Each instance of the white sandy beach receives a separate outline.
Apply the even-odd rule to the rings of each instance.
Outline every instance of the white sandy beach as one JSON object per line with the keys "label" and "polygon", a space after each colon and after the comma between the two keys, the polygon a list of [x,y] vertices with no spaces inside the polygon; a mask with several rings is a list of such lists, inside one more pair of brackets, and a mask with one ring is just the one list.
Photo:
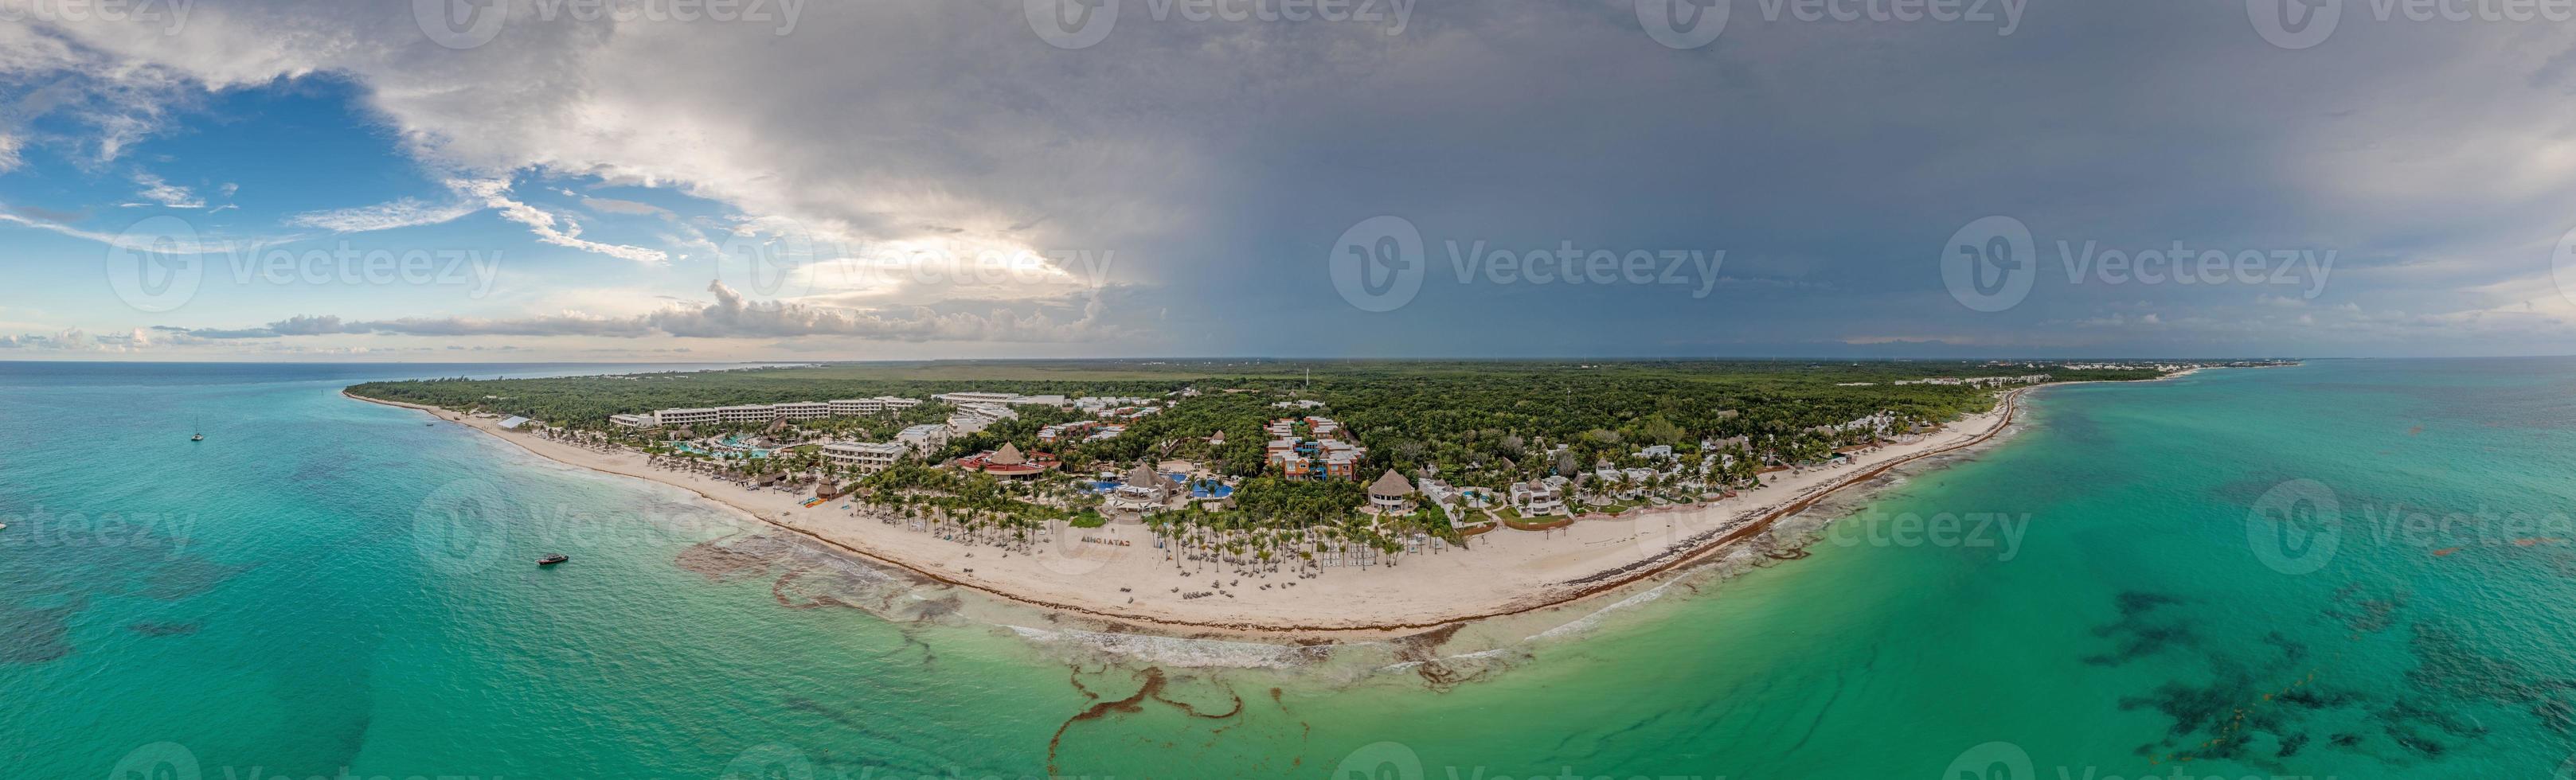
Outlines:
{"label": "white sandy beach", "polygon": [[[1468,549],[1405,554],[1397,566],[1329,567],[1312,579],[1285,572],[1259,577],[1239,576],[1223,564],[1168,560],[1145,528],[1134,524],[1060,531],[1030,554],[955,542],[844,508],[846,499],[801,508],[807,493],[742,487],[730,481],[650,467],[640,453],[605,452],[500,429],[496,420],[396,402],[475,428],[562,463],[681,487],[780,527],[791,529],[855,554],[1025,604],[1181,633],[1314,637],[1386,635],[1563,605],[1663,574],[1703,558],[1830,493],[1858,485],[1899,463],[1987,443],[2010,422],[2022,391],[2013,391],[1993,412],[1964,418],[1919,441],[1857,453],[1847,466],[1763,475],[1767,485],[1711,505],[1635,510],[1620,518],[1578,520],[1565,529],[1537,533],[1502,527],[1470,539]],[[1084,541],[1084,537],[1130,542],[1124,545]],[[1224,594],[1185,600],[1192,591]]]}

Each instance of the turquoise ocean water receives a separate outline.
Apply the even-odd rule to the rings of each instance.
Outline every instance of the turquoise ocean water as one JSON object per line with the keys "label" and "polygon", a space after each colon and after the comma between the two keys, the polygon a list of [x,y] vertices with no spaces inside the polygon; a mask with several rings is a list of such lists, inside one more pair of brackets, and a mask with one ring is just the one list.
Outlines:
{"label": "turquoise ocean water", "polygon": [[[1287,669],[1186,667],[1179,659],[1230,656],[1225,644],[1164,642],[1153,656],[1097,656],[955,614],[956,594],[887,586],[869,570],[798,549],[675,491],[555,466],[463,428],[336,395],[347,383],[385,377],[598,372],[598,367],[0,365],[0,650],[0,763],[11,777],[636,777],[1325,776],[1347,768],[1378,777],[1648,776],[2005,778],[2187,776],[2552,777],[2576,747],[2576,527],[2576,360],[2553,360],[2323,361],[2295,368],[2206,372],[2174,382],[2049,388],[2031,403],[2037,425],[1974,459],[1909,477],[1818,531],[1809,556],[1727,578],[1692,576],[1649,603],[1491,652],[1403,665],[1369,653]],[[559,550],[574,562],[541,571],[528,559]]]}

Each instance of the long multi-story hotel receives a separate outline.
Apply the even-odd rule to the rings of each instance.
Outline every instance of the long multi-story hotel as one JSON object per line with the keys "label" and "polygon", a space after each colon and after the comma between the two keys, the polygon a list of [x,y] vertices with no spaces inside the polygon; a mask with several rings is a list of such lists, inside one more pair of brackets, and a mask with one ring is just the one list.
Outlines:
{"label": "long multi-story hotel", "polygon": [[911,447],[899,442],[842,442],[823,445],[821,451],[825,458],[835,463],[854,467],[866,473],[881,471],[893,465],[898,459],[912,451]]}
{"label": "long multi-story hotel", "polygon": [[718,422],[722,419],[720,412],[713,408],[677,408],[659,410],[654,415],[661,426],[680,426]]}
{"label": "long multi-story hotel", "polygon": [[924,403],[920,399],[916,399],[887,396],[880,396],[875,398],[859,399],[836,399],[828,402],[831,414],[835,416],[847,416],[870,415],[912,407]]}
{"label": "long multi-story hotel", "polygon": [[711,408],[677,408],[660,410],[650,415],[612,415],[611,422],[629,427],[675,426],[716,423],[758,422],[776,419],[799,421],[838,416],[870,415],[912,407],[924,402],[919,399],[882,396],[877,398],[797,402],[761,405],[742,405]]}
{"label": "long multi-story hotel", "polygon": [[816,419],[833,416],[831,404],[827,402],[789,402],[772,405],[778,418],[793,421]]}
{"label": "long multi-story hotel", "polygon": [[716,408],[721,421],[728,423],[769,421],[778,417],[778,409],[773,405],[736,405]]}

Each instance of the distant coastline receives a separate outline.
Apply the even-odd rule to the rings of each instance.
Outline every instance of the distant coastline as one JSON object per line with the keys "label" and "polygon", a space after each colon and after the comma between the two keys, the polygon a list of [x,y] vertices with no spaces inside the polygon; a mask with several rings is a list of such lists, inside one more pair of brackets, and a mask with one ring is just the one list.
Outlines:
{"label": "distant coastline", "polygon": [[[2004,392],[1992,411],[1963,418],[1936,436],[1856,454],[1843,466],[1774,474],[1765,485],[1718,502],[1637,509],[1606,519],[1587,518],[1550,532],[1501,529],[1472,538],[1468,549],[1407,556],[1401,566],[1338,570],[1310,579],[1264,583],[1208,572],[1180,572],[1192,564],[1167,558],[1136,528],[1068,529],[1033,553],[1012,555],[908,530],[864,508],[844,509],[838,500],[807,509],[793,493],[744,487],[725,480],[655,468],[637,453],[593,449],[502,429],[497,418],[343,392],[351,399],[417,410],[498,437],[540,457],[582,468],[674,486],[782,530],[930,581],[1122,629],[1194,637],[1221,636],[1307,643],[1371,640],[1478,621],[1575,606],[1718,559],[1777,523],[1825,500],[1866,486],[1896,467],[1988,446],[2019,421],[2025,388]],[[1181,590],[1223,597],[1175,595]]]}

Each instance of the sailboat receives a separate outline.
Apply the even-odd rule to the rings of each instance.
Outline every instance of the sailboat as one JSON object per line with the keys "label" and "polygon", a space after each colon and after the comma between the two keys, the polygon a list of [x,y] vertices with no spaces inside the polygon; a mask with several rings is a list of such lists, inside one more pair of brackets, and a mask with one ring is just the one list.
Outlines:
{"label": "sailboat", "polygon": [[[195,442],[202,442],[205,438],[202,432],[197,432],[192,434],[190,441]],[[201,430],[201,426],[197,426]]]}

